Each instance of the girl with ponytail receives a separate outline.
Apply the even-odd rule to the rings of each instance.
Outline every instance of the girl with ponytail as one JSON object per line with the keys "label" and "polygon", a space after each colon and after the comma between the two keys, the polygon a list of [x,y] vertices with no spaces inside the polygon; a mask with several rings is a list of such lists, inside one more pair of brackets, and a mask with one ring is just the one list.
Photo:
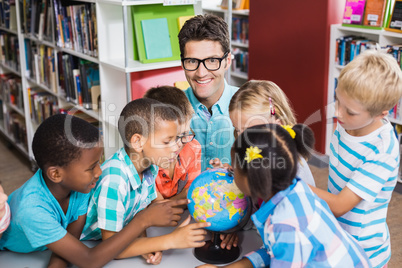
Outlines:
{"label": "girl with ponytail", "polygon": [[[264,247],[248,254],[242,259],[225,267],[348,267],[371,267],[366,254],[353,238],[343,230],[331,212],[327,204],[313,193],[308,185],[297,177],[298,160],[299,155],[308,156],[313,134],[310,128],[302,124],[298,124],[292,127],[275,124],[268,124],[254,126],[247,129],[238,137],[232,147],[231,154],[235,182],[242,192],[255,200],[260,198],[264,201],[258,210],[251,217],[263,241]],[[208,264],[200,267],[217,267]]]}

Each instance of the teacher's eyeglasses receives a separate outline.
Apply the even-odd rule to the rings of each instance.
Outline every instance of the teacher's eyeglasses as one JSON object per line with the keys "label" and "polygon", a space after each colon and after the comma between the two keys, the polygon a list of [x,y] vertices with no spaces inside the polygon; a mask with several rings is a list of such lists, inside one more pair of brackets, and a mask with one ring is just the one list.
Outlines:
{"label": "teacher's eyeglasses", "polygon": [[226,52],[221,58],[217,58],[213,57],[204,59],[188,58],[183,58],[181,59],[182,63],[184,69],[188,71],[194,71],[198,69],[201,62],[207,70],[211,71],[215,71],[219,69],[220,69],[222,60],[223,60],[227,57],[229,52]]}

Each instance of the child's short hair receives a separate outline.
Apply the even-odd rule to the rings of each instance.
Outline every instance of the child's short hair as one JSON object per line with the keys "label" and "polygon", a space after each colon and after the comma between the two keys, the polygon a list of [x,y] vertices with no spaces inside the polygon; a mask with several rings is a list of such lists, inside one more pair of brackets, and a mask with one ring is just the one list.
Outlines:
{"label": "child's short hair", "polygon": [[290,105],[290,101],[282,90],[274,83],[270,81],[258,80],[250,80],[241,86],[237,92],[233,96],[229,105],[229,113],[237,109],[237,110],[251,114],[264,114],[270,112],[270,103],[269,98],[272,98],[272,103],[275,109],[275,117],[281,120],[282,124],[287,125],[295,125],[296,121],[293,110]]}
{"label": "child's short hair", "polygon": [[131,148],[130,143],[131,137],[135,134],[139,134],[145,137],[147,137],[158,128],[160,121],[177,121],[178,119],[176,114],[171,107],[156,100],[145,98],[141,98],[129,102],[122,110],[118,123],[118,127],[120,135],[123,140],[126,149]]}
{"label": "child's short hair", "polygon": [[48,167],[53,166],[65,167],[69,165],[72,161],[80,158],[82,149],[89,149],[98,146],[101,139],[101,137],[98,129],[83,119],[71,115],[63,114],[57,114],[48,118],[42,122],[36,131],[33,138],[32,147],[33,152],[37,165],[45,172]]}
{"label": "child's short hair", "polygon": [[158,87],[154,87],[150,89],[144,94],[144,98],[148,98],[156,100],[168,105],[171,105],[173,109],[176,113],[178,117],[180,125],[190,120],[194,113],[192,106],[187,97],[183,91],[176,87],[168,86],[160,86]]}
{"label": "child's short hair", "polygon": [[372,116],[376,116],[380,114],[384,111],[389,110],[398,102],[402,95],[402,72],[395,59],[390,55],[380,51],[374,50],[367,50],[354,59],[342,70],[338,79],[338,83],[337,90],[340,90],[350,97],[360,102]]}
{"label": "child's short hair", "polygon": [[[252,197],[254,198],[258,197],[266,200],[278,192],[287,188],[295,177],[297,172],[298,155],[300,154],[307,158],[310,156],[312,147],[314,143],[314,136],[312,131],[308,126],[301,124],[294,125],[290,130],[287,130],[279,124],[267,124],[265,125],[259,125],[248,128],[237,138],[232,147],[232,161],[234,168],[240,170],[247,178]],[[258,153],[263,157],[254,157],[247,151],[254,151],[256,150],[262,150]],[[295,135],[292,137],[290,132]]]}
{"label": "child's short hair", "polygon": [[181,55],[182,58],[185,57],[185,51],[184,51],[186,43],[190,41],[201,41],[205,40],[212,41],[216,41],[220,43],[222,47],[223,53],[230,52],[230,44],[228,26],[226,22],[221,18],[215,15],[206,14],[204,15],[198,15],[186,21],[180,31],[178,36]]}

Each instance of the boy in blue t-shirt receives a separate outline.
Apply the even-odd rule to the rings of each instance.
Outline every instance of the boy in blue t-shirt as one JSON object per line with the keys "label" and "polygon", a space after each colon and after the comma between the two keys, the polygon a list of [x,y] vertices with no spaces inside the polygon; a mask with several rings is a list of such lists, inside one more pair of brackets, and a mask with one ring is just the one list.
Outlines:
{"label": "boy in blue t-shirt", "polygon": [[326,201],[342,227],[354,237],[369,256],[372,266],[377,268],[384,267],[388,262],[391,256],[390,237],[386,220],[388,205],[397,180],[399,161],[399,145],[392,126],[386,117],[389,110],[397,104],[402,95],[402,72],[394,58],[390,55],[377,51],[366,51],[354,59],[341,71],[336,92],[336,113],[338,124],[331,140],[328,188],[328,192],[316,188],[312,189],[317,195]]}
{"label": "boy in blue t-shirt", "polygon": [[89,248],[79,240],[85,221],[88,204],[89,192],[95,187],[101,172],[99,161],[103,152],[103,144],[98,129],[82,119],[69,115],[54,115],[45,120],[38,128],[33,138],[32,149],[39,168],[35,175],[22,186],[11,194],[8,200],[12,216],[10,225],[0,240],[0,250],[7,250],[24,253],[49,249],[53,252],[48,266],[66,266],[70,262],[81,267],[86,267],[90,265],[99,267],[104,265],[116,256],[148,227],[155,225],[163,226],[167,225],[176,226],[182,210],[171,207],[186,204],[186,200],[155,204],[144,211],[113,239],[108,240],[93,248]]}

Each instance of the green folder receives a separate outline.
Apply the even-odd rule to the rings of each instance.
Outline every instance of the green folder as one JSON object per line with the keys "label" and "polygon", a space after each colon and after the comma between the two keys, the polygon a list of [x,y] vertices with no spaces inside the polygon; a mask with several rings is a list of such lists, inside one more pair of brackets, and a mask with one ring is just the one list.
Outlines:
{"label": "green folder", "polygon": [[[162,4],[152,4],[148,5],[136,5],[131,7],[134,33],[134,60],[137,60],[136,56],[138,55],[138,60],[142,63],[146,63],[167,61],[180,60],[180,52],[178,38],[178,34],[179,32],[177,18],[183,16],[190,16],[194,15],[194,5],[163,6]],[[160,19],[162,18],[166,18],[169,32],[172,55],[169,57],[148,59],[147,56],[142,26],[142,21],[147,20]]]}
{"label": "green folder", "polygon": [[142,20],[141,23],[143,35],[145,49],[146,55],[146,59],[152,59],[167,58],[172,57],[172,50],[167,20],[166,18],[159,18],[161,19],[156,19]]}

